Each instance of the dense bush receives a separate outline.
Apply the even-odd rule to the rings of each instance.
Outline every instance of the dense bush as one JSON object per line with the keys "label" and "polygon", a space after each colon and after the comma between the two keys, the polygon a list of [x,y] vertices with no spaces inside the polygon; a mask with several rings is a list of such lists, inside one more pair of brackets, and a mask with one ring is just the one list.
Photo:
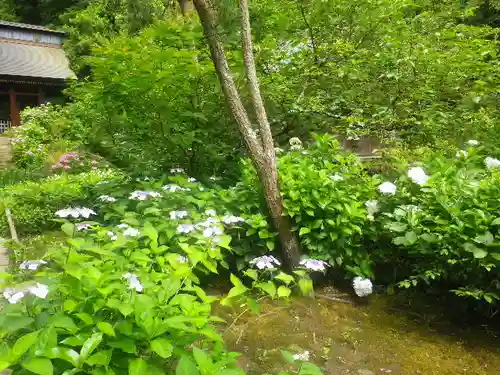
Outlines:
{"label": "dense bush", "polygon": [[[58,226],[54,219],[54,212],[71,204],[82,204],[93,198],[93,188],[97,183],[115,179],[122,180],[123,176],[112,170],[96,170],[89,172],[72,175],[56,175],[36,181],[28,181],[15,185],[7,186],[0,190],[0,202],[2,213],[7,207],[11,210],[17,231],[20,235],[31,234],[37,234],[54,228]],[[5,215],[1,214],[0,232],[7,237],[9,232]]]}
{"label": "dense bush", "polygon": [[[406,166],[408,172],[395,180],[395,193],[381,194],[375,213],[376,219],[374,262],[381,264],[390,264],[394,275],[400,286],[408,287],[438,281],[460,296],[469,296],[491,302],[500,299],[500,286],[497,282],[500,263],[499,227],[500,223],[500,205],[498,199],[499,170],[500,162],[480,146],[471,146],[466,150],[458,151],[456,157],[433,154],[421,163]],[[387,238],[393,243],[386,243]]]}
{"label": "dense bush", "polygon": [[[211,315],[211,305],[219,299],[202,290],[201,277],[229,268],[229,255],[233,252],[232,239],[249,226],[245,220],[215,204],[213,191],[186,177],[176,176],[166,186],[160,181],[136,181],[143,190],[133,190],[134,184],[123,185],[113,181],[97,185],[94,190],[109,193],[95,198],[94,210],[84,207],[70,207],[51,213],[63,219],[62,230],[68,237],[66,244],[60,244],[50,249],[43,260],[29,260],[19,264],[20,275],[7,275],[0,282],[6,302],[0,314],[0,370],[10,367],[15,373],[62,374],[82,372],[97,374],[198,374],[215,375],[244,374],[236,365],[236,354],[226,351],[216,325],[222,320]],[[229,276],[233,286],[221,304],[247,304],[252,309],[258,309],[256,297],[288,298],[294,288],[307,296],[313,290],[309,272],[325,270],[325,264],[309,260],[292,274],[277,272],[280,262],[272,256],[253,259],[244,275],[251,281],[247,287],[236,275]],[[322,374],[315,365],[296,360],[290,354],[291,362],[296,362],[302,374]]]}

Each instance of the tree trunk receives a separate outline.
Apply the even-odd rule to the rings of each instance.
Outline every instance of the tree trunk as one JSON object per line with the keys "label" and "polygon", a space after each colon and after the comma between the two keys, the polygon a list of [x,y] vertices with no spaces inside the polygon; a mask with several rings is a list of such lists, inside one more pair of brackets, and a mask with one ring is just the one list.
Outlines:
{"label": "tree trunk", "polygon": [[210,49],[213,62],[226,99],[244,142],[259,176],[273,225],[278,232],[284,260],[287,266],[292,267],[298,264],[300,253],[297,239],[291,230],[290,220],[283,213],[283,201],[280,193],[274,146],[271,131],[261,96],[253,57],[249,18],[248,5],[246,0],[240,2],[242,30],[242,37],[245,66],[251,100],[255,111],[260,132],[259,137],[252,127],[251,122],[242,102],[227,62],[223,45],[217,32],[217,26],[215,14],[208,0],[194,0],[194,5],[199,16]]}

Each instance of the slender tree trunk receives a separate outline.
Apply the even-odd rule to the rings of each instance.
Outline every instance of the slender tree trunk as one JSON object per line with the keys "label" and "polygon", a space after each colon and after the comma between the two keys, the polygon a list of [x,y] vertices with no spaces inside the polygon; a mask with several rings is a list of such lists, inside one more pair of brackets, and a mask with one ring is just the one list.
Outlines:
{"label": "slender tree trunk", "polygon": [[243,52],[249,90],[252,104],[254,108],[260,132],[259,137],[252,127],[248,114],[245,109],[229,68],[222,43],[218,34],[215,14],[208,0],[193,0],[194,4],[200,19],[211,53],[213,62],[226,99],[251,158],[259,176],[273,225],[278,232],[284,259],[288,266],[293,267],[298,263],[300,254],[297,238],[291,230],[290,220],[284,215],[283,202],[280,192],[278,175],[272,134],[260,92],[253,56],[248,7],[247,0],[240,0]]}

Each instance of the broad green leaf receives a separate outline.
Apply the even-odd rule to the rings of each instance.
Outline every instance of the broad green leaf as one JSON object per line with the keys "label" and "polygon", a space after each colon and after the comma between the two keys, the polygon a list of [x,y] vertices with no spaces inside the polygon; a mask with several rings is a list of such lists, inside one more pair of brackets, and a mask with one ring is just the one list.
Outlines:
{"label": "broad green leaf", "polygon": [[151,348],[151,349],[161,357],[164,358],[169,358],[172,354],[173,350],[173,346],[171,342],[168,340],[164,338],[158,338],[150,342]]}
{"label": "broad green leaf", "polygon": [[488,254],[488,252],[483,249],[479,248],[476,248],[473,252],[474,258],[480,259],[485,258]]}
{"label": "broad green leaf", "polygon": [[91,315],[87,313],[81,312],[76,314],[75,315],[75,316],[88,325],[93,325],[94,323],[92,315]]}
{"label": "broad green leaf", "polygon": [[43,375],[53,375],[53,367],[52,363],[50,359],[44,358],[32,358],[24,361],[23,360],[22,367],[25,369],[33,373]]}
{"label": "broad green leaf", "polygon": [[24,335],[17,339],[16,342],[12,348],[9,353],[9,361],[15,362],[27,351],[35,344],[38,338],[39,332],[40,331],[37,331]]}
{"label": "broad green leaf", "polygon": [[495,219],[494,219],[491,224],[492,225],[500,225],[500,217],[499,217]]}
{"label": "broad green leaf", "polygon": [[302,294],[305,296],[310,296],[313,291],[313,285],[312,280],[304,278],[299,280],[298,284]]}
{"label": "broad green leaf", "polygon": [[120,337],[118,341],[113,341],[108,343],[109,346],[113,348],[117,348],[127,353],[134,354],[136,354],[137,350],[136,348],[135,341],[131,339],[123,337]]}
{"label": "broad green leaf", "polygon": [[147,375],[148,365],[146,361],[140,358],[136,358],[138,359],[133,359],[129,361],[129,369],[128,374],[131,375]]}
{"label": "broad green leaf", "polygon": [[90,365],[97,365],[108,366],[111,359],[112,354],[112,350],[104,350],[106,351],[102,351],[95,353],[88,358],[85,362]]}
{"label": "broad green leaf", "polygon": [[80,352],[80,356],[82,361],[85,361],[93,352],[99,345],[101,342],[103,338],[103,334],[101,333],[94,333],[90,338],[85,341]]}
{"label": "broad green leaf", "polygon": [[274,278],[281,281],[282,281],[287,285],[288,285],[296,280],[295,279],[292,275],[287,274],[283,272],[281,272]]}
{"label": "broad green leaf", "polygon": [[53,317],[50,321],[51,324],[55,327],[59,328],[63,328],[71,332],[75,332],[79,329],[78,328],[74,322],[69,316],[62,314],[58,314]]}
{"label": "broad green leaf", "polygon": [[298,375],[323,375],[323,373],[319,367],[312,363],[308,362],[305,362],[301,364],[300,369]]}
{"label": "broad green leaf", "polygon": [[193,347],[193,353],[194,357],[199,369],[200,369],[202,374],[204,374],[208,375],[213,373],[213,368],[214,366],[212,360],[208,354],[204,351],[196,347]]}
{"label": "broad green leaf", "polygon": [[0,360],[0,371],[4,371],[4,370],[8,369],[11,364],[11,363],[4,360]]}
{"label": "broad green leaf", "polygon": [[80,363],[80,356],[75,350],[61,347],[57,347],[53,348],[50,348],[40,353],[35,353],[38,355],[42,355],[45,357],[52,359],[58,358],[70,363],[75,367],[79,367]]}
{"label": "broad green leaf", "polygon": [[99,322],[97,325],[97,327],[100,331],[109,336],[115,337],[115,334],[114,329],[112,325],[106,322]]}
{"label": "broad green leaf", "polygon": [[180,359],[177,365],[176,370],[176,375],[199,375],[200,373],[197,368],[196,364],[191,358],[186,355],[183,355]]}
{"label": "broad green leaf", "polygon": [[411,245],[415,243],[418,239],[418,238],[415,232],[413,231],[408,231],[410,232],[406,232],[405,237],[406,245]]}
{"label": "broad green leaf", "polygon": [[254,280],[257,280],[258,276],[258,272],[254,269],[247,269],[244,274]]}
{"label": "broad green leaf", "polygon": [[283,298],[289,297],[291,293],[291,290],[288,288],[284,286],[279,286],[277,291],[278,297]]}
{"label": "broad green leaf", "polygon": [[284,350],[281,350],[282,355],[284,359],[286,362],[291,364],[295,362],[295,360],[292,353],[288,351]]}
{"label": "broad green leaf", "polygon": [[273,298],[276,294],[276,287],[272,281],[266,281],[268,282],[264,282],[256,284],[255,286],[260,289],[267,293],[269,296]]}
{"label": "broad green leaf", "polygon": [[266,246],[270,251],[274,250],[275,246],[275,242],[270,240],[266,241]]}
{"label": "broad green leaf", "polygon": [[299,231],[299,236],[304,236],[302,235],[307,234],[311,232],[310,228],[306,227],[302,227]]}
{"label": "broad green leaf", "polygon": [[69,237],[73,237],[75,232],[75,225],[69,222],[65,222],[61,227],[61,230]]}

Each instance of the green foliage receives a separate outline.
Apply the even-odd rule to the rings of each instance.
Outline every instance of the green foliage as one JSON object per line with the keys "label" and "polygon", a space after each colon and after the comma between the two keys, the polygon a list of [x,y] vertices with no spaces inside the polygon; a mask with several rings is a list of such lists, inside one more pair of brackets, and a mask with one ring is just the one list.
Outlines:
{"label": "green foliage", "polygon": [[[449,289],[461,296],[469,296],[492,303],[500,299],[498,279],[499,254],[498,229],[500,208],[497,197],[497,192],[500,175],[497,167],[486,168],[487,158],[492,156],[481,147],[470,147],[464,152],[459,152],[456,158],[450,155],[428,154],[427,158],[420,164],[430,178],[421,186],[403,174],[404,168],[395,182],[397,189],[396,195],[384,195],[379,198],[379,206],[380,212],[376,213],[375,226],[373,236],[376,249],[373,254],[374,262],[391,266],[401,287],[408,287],[423,284],[431,284],[438,280]],[[409,164],[413,167],[417,164]]]}
{"label": "green foliage", "polygon": [[[69,205],[78,205],[84,203],[93,197],[92,192],[95,185],[105,181],[122,180],[123,176],[113,170],[97,170],[74,175],[57,175],[36,181],[28,181],[20,184],[4,187],[0,192],[1,212],[7,207],[11,210],[19,235],[40,233],[45,230],[53,229],[58,225],[55,221],[54,212]],[[6,219],[3,214],[0,223],[0,230],[3,235],[8,235],[8,227]]]}
{"label": "green foliage", "polygon": [[163,174],[171,168],[181,166],[194,176],[209,176],[223,173],[230,176],[235,173],[236,157],[240,153],[238,135],[227,117],[224,107],[220,105],[222,98],[211,60],[203,56],[196,47],[199,43],[200,33],[197,26],[189,22],[171,22],[163,22],[133,38],[122,36],[105,42],[93,51],[93,57],[87,60],[92,67],[92,79],[75,86],[71,92],[75,102],[70,108],[72,115],[87,126],[88,142],[91,149],[106,157],[121,167],[148,175]]}
{"label": "green foliage", "polygon": [[[0,353],[0,365],[17,373],[23,369],[36,373],[58,375],[81,372],[100,374],[105,372],[136,374],[201,374],[212,375],[245,374],[236,365],[236,354],[226,350],[215,324],[222,321],[211,314],[212,306],[219,298],[207,294],[202,288],[202,276],[215,274],[229,267],[229,256],[232,252],[232,241],[246,225],[243,220],[228,213],[221,215],[209,210],[224,210],[216,203],[217,195],[201,184],[178,174],[170,179],[170,184],[162,186],[162,181],[139,181],[122,184],[113,181],[96,185],[95,192],[108,193],[95,199],[94,212],[88,215],[73,208],[58,215],[73,217],[68,221],[64,221],[61,228],[68,238],[49,248],[42,262],[32,261],[26,264],[36,264],[34,272],[21,263],[22,272],[17,275],[4,274],[1,281],[6,301],[0,314],[0,338],[3,344]],[[274,283],[261,277],[277,269],[259,272],[250,268],[243,274],[254,280],[254,288],[273,298],[288,298],[297,279],[302,293],[308,294],[302,285],[313,286],[305,270],[295,270],[295,277],[281,272],[274,276]],[[236,289],[229,291],[229,299],[245,294],[249,290],[237,276],[232,275],[231,280]],[[316,367],[301,361],[298,367],[312,371],[299,373],[320,373]],[[258,305],[252,296],[247,295],[253,306]],[[132,190],[138,186],[144,190]]]}
{"label": "green foliage", "polygon": [[[367,174],[358,157],[352,154],[342,151],[337,140],[328,135],[314,135],[314,143],[304,149],[299,145],[292,145],[289,152],[280,151],[278,165],[285,212],[296,224],[293,229],[297,232],[304,250],[314,258],[326,260],[331,264],[344,268],[357,275],[372,276],[372,272],[369,252],[363,242],[363,229],[369,221],[364,202],[374,197],[377,181]],[[257,247],[252,243],[259,242],[257,238],[266,240],[266,245],[271,251],[275,246],[274,238],[276,235],[260,212],[262,206],[255,172],[249,160],[243,163],[242,182],[225,192],[223,198],[229,206],[236,207],[254,216],[249,221],[253,227],[247,231],[245,242],[251,242],[254,255]]]}

